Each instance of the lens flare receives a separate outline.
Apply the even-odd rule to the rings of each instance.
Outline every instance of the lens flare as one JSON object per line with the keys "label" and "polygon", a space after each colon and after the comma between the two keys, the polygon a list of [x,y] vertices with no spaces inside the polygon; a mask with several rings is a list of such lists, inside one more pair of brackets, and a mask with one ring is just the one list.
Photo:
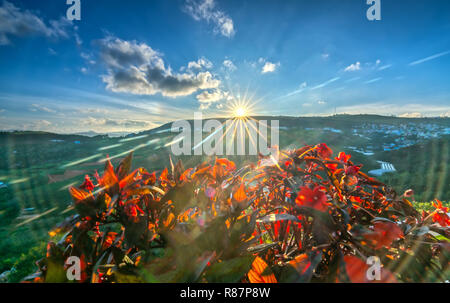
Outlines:
{"label": "lens flare", "polygon": [[247,109],[244,107],[241,106],[237,107],[234,111],[234,116],[237,118],[243,118],[247,116]]}

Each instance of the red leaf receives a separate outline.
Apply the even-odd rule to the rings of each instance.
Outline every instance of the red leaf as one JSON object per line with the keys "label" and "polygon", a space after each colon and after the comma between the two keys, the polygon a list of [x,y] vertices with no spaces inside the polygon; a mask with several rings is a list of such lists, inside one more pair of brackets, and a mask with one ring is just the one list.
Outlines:
{"label": "red leaf", "polygon": [[333,153],[333,151],[324,143],[323,143],[316,145],[316,147],[317,151],[320,156],[321,157],[325,159],[329,158]]}
{"label": "red leaf", "polygon": [[380,268],[380,280],[369,280],[367,277],[367,273],[369,269],[369,265],[362,260],[354,256],[346,255],[348,256],[344,256],[345,267],[347,274],[349,278],[352,283],[395,283],[398,281],[393,274],[389,271],[383,268]]}
{"label": "red leaf", "polygon": [[345,174],[348,175],[356,175],[359,171],[361,167],[359,166],[348,166],[345,171]]}
{"label": "red leaf", "polygon": [[327,201],[327,197],[325,193],[317,186],[312,191],[309,187],[305,186],[300,189],[297,195],[296,201],[297,205],[316,209],[320,211],[325,211],[328,207],[326,203]]}
{"label": "red leaf", "polygon": [[347,163],[351,157],[352,156],[348,154],[348,155],[344,152],[340,152],[338,156],[339,157],[334,158],[337,160],[341,161],[345,163]]}
{"label": "red leaf", "polygon": [[403,237],[403,233],[396,223],[378,221],[374,223],[374,228],[373,232],[365,234],[364,238],[370,242],[370,244],[374,245],[375,249],[379,249],[383,247],[390,247],[393,241],[399,238]]}
{"label": "red leaf", "polygon": [[85,175],[85,179],[83,183],[79,188],[82,189],[84,189],[88,191],[92,191],[94,189],[94,185],[90,179],[88,175]]}

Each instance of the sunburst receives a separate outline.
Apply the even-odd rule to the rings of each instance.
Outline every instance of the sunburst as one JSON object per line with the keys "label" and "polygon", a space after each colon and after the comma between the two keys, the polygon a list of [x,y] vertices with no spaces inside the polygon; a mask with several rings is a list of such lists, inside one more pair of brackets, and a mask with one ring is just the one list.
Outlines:
{"label": "sunburst", "polygon": [[239,118],[243,118],[247,116],[247,109],[244,107],[237,107],[234,111],[234,117]]}
{"label": "sunburst", "polygon": [[254,113],[254,108],[257,102],[250,96],[246,93],[242,98],[239,93],[237,96],[233,96],[232,100],[226,105],[226,110],[228,114],[232,119],[245,120],[251,117]]}
{"label": "sunburst", "polygon": [[[224,107],[224,112],[229,120],[222,122],[221,126],[192,148],[194,150],[198,148],[208,141],[212,139],[217,132],[221,131],[222,134],[216,144],[220,144],[224,143],[228,146],[236,140],[240,140],[242,145],[245,145],[246,138],[253,147],[257,147],[258,141],[255,135],[267,143],[267,134],[262,134],[257,125],[262,123],[267,128],[271,128],[265,123],[261,122],[254,118],[256,111],[257,113],[256,106],[262,99],[255,99],[253,95],[249,95],[248,90],[243,94],[239,93],[235,94],[230,90],[230,97]],[[218,117],[222,117],[224,116],[218,112]]]}

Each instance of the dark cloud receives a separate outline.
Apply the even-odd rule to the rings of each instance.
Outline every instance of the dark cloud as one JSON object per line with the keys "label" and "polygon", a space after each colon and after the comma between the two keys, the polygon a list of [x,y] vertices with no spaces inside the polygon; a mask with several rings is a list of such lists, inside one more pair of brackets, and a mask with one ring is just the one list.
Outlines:
{"label": "dark cloud", "polygon": [[51,20],[48,25],[40,17],[28,10],[22,10],[10,2],[4,1],[0,7],[0,45],[5,45],[10,44],[10,37],[15,36],[23,37],[28,36],[43,36],[49,38],[61,38],[59,37],[68,38],[68,27],[72,23],[64,17],[58,20]]}
{"label": "dark cloud", "polygon": [[103,76],[103,80],[106,84],[108,89],[114,92],[121,92],[142,95],[152,95],[160,93],[164,96],[170,97],[187,96],[199,90],[205,89],[216,88],[220,85],[220,81],[214,78],[210,72],[206,71],[195,73],[190,70],[184,73],[174,73],[170,67],[166,67],[162,55],[144,43],[139,44],[135,41],[126,41],[119,39],[110,37],[100,41],[101,57],[107,68],[108,74]]}

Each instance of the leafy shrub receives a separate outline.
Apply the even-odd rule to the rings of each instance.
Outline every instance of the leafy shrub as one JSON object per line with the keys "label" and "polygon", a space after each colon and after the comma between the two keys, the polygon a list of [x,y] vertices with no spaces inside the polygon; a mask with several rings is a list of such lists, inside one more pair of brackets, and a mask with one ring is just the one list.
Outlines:
{"label": "leafy shrub", "polygon": [[[432,202],[413,202],[414,207],[418,210],[420,211],[424,210],[425,211],[431,212],[429,211],[434,211],[435,207],[434,207]],[[442,201],[443,206],[450,209],[450,202],[448,201]]]}
{"label": "leafy shrub", "polygon": [[48,244],[46,257],[37,262],[40,270],[25,280],[39,282],[65,282],[65,260],[70,256],[78,256],[81,261],[81,282],[368,282],[366,275],[369,266],[365,263],[370,256],[379,256],[382,265],[380,282],[395,282],[442,281],[448,278],[449,246],[448,210],[437,200],[432,211],[419,213],[406,198],[398,195],[390,188],[360,171],[360,167],[350,161],[351,156],[341,152],[335,159],[326,144],[279,152],[279,162],[272,157],[260,157],[259,161],[239,168],[232,162],[224,158],[203,163],[193,168],[185,169],[181,161],[157,174],[142,168],[131,171],[132,154],[124,159],[115,170],[108,160],[102,177],[95,173],[94,183],[88,175],[81,186],[70,188],[77,214],[67,219],[49,233],[56,239]]}
{"label": "leafy shrub", "polygon": [[12,268],[11,273],[8,278],[8,282],[12,282],[15,283],[19,282],[26,276],[31,272],[35,271],[37,266],[36,266],[34,261],[38,258],[42,256],[46,249],[46,242],[40,242],[39,244],[33,247],[26,253],[20,254],[18,260],[14,263]]}

